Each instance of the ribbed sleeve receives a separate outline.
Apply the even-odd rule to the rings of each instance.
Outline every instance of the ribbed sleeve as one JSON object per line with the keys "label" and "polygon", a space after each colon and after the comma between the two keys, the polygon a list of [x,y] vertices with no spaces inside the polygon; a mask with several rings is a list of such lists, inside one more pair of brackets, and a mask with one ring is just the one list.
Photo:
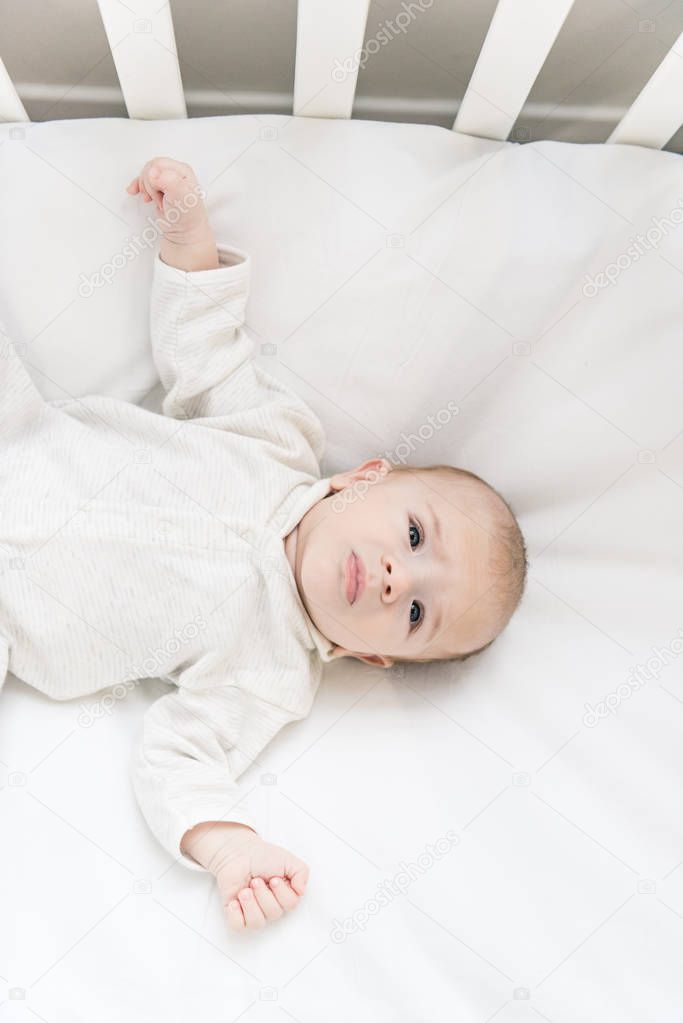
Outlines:
{"label": "ribbed sleeve", "polygon": [[250,258],[240,250],[218,245],[219,267],[211,270],[186,272],[163,263],[160,254],[156,254],[150,305],[150,331],[153,357],[166,393],[163,404],[163,413],[174,418],[195,418],[216,415],[239,407],[239,393],[242,382],[238,370],[244,366],[251,373],[250,361],[254,344],[243,328],[249,286]]}
{"label": "ribbed sleeve", "polygon": [[[134,757],[132,780],[139,806],[153,833],[170,854],[192,869],[204,869],[179,850],[184,833],[201,822],[218,821],[241,823],[257,828],[236,783],[236,777],[256,760],[258,754],[282,727],[297,717],[282,708],[269,703],[240,687],[227,682],[199,691],[180,689],[157,700],[145,714],[142,739]],[[274,693],[278,691],[278,678],[270,679]]]}

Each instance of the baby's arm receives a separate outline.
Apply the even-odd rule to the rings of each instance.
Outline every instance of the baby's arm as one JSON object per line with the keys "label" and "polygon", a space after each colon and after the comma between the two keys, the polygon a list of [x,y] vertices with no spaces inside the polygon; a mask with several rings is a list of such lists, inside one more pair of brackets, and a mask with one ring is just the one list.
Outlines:
{"label": "baby's arm", "polygon": [[160,249],[154,259],[150,303],[150,332],[153,358],[166,393],[162,407],[163,414],[178,419],[204,420],[208,426],[221,427],[218,417],[255,406],[261,397],[252,362],[254,343],[244,328],[251,264],[248,254],[235,247],[216,244],[193,170],[177,162],[156,157],[128,187],[129,194],[142,194],[146,202],[153,201],[146,187],[152,188],[161,217],[157,219],[162,235]]}
{"label": "baby's arm", "polygon": [[190,869],[207,869],[216,877],[228,923],[231,928],[260,927],[296,906],[309,878],[306,863],[283,848],[266,841],[252,829],[253,818],[235,781],[283,726],[301,715],[262,700],[254,691],[230,681],[201,684],[195,678],[154,702],[144,715],[141,738],[133,763],[132,780],[138,803],[153,833],[164,847]]}
{"label": "baby's arm", "polygon": [[128,186],[129,195],[142,195],[146,202],[156,201],[158,210],[166,216],[159,224],[163,233],[159,255],[155,255],[150,300],[150,333],[153,358],[166,393],[162,404],[162,414],[179,419],[200,421],[209,428],[232,430],[266,444],[272,457],[275,437],[281,460],[317,475],[325,441],[321,422],[296,392],[254,362],[255,345],[245,323],[251,276],[251,258],[246,251],[214,240],[194,173],[187,165],[163,158],[152,160]]}

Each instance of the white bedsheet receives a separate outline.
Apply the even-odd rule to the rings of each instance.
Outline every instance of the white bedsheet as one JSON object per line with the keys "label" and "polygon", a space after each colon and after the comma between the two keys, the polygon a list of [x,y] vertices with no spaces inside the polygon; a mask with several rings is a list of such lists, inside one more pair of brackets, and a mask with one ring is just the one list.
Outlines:
{"label": "white bedsheet", "polygon": [[[629,147],[497,144],[428,126],[263,115],[152,122],[105,119],[0,126],[0,318],[46,398],[102,392],[159,407],[146,327],[153,244],[129,259],[123,246],[148,226],[154,210],[125,194],[126,183],[152,155],[169,155],[193,163],[205,188],[216,235],[252,253],[254,268],[248,321],[263,365],[298,389],[328,430],[327,473],[379,454],[424,464],[445,460],[477,471],[507,495],[527,536],[531,566],[525,601],[504,635],[484,654],[463,664],[381,671],[339,662],[327,674],[310,718],[282,732],[246,777],[266,833],[311,863],[311,888],[295,914],[264,932],[238,936],[226,932],[212,879],[172,864],[148,831],[134,801],[127,765],[144,710],[167,686],[151,679],[96,719],[79,703],[56,704],[11,679],[0,694],[2,941],[0,952],[0,1021],[45,1019],[49,1023],[206,1020],[395,1023],[444,1019],[479,1023],[680,1022],[683,1005],[683,432],[682,372],[683,164],[678,156]],[[116,264],[111,282],[95,288],[91,276]],[[438,424],[450,401],[459,413]]]}

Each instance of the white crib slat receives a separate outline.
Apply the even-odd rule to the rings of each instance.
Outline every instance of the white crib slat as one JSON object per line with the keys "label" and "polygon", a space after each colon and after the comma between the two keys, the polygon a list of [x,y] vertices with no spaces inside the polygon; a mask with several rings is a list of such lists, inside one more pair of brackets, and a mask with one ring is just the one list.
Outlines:
{"label": "white crib slat", "polygon": [[608,143],[619,143],[639,145],[660,149],[669,141],[683,122],[683,37],[682,33],[608,139]]}
{"label": "white crib slat", "polygon": [[363,45],[369,5],[369,0],[336,0],[332,2],[317,0],[299,0],[297,15],[297,37],[293,111],[294,115],[327,118],[350,118],[355,94],[358,71],[358,53]]}
{"label": "white crib slat", "polygon": [[29,121],[29,117],[5,67],[4,63],[0,58],[0,121],[7,122]]}
{"label": "white crib slat", "polygon": [[455,131],[495,139],[506,139],[573,4],[573,0],[499,0],[473,73],[453,126]]}
{"label": "white crib slat", "polygon": [[187,116],[173,27],[170,4],[160,5],[158,0],[135,0],[135,10],[117,0],[97,0],[115,65],[129,117],[143,119],[164,119],[183,118]]}

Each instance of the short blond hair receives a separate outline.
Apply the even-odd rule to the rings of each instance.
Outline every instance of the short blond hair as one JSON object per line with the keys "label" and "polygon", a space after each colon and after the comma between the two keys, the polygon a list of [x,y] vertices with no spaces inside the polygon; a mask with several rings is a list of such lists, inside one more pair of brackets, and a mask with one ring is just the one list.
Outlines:
{"label": "short blond hair", "polygon": [[492,602],[495,612],[499,617],[500,626],[495,636],[485,644],[475,649],[448,657],[392,658],[395,663],[429,663],[437,661],[464,661],[488,648],[502,632],[519,605],[526,588],[528,568],[528,557],[525,539],[515,515],[506,499],[489,483],[473,472],[447,464],[436,464],[424,467],[401,464],[392,466],[392,472],[405,472],[413,474],[428,473],[438,474],[445,478],[453,477],[468,479],[478,486],[483,486],[496,501],[498,513],[495,517],[495,530],[494,539],[498,541],[492,548],[490,569],[499,581],[493,592]]}

